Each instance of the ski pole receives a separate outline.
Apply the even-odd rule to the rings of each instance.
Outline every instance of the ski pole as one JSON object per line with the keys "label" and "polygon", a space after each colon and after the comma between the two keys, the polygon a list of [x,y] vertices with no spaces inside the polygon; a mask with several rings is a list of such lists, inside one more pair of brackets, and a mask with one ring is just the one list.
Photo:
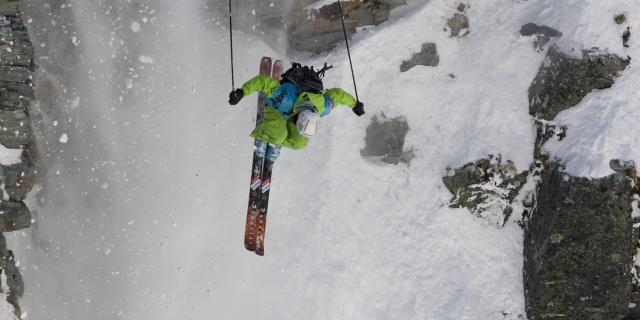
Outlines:
{"label": "ski pole", "polygon": [[231,0],[229,0],[229,24],[230,44],[230,49],[231,69],[231,73],[232,91],[236,90],[235,89],[234,74],[233,48],[233,44],[232,27],[232,13]]}
{"label": "ski pole", "polygon": [[343,12],[340,0],[338,0],[339,9],[341,18],[344,37],[348,54],[351,71],[354,87],[355,94],[356,96],[356,100],[359,101],[358,95],[355,78],[353,68],[350,52],[350,50],[347,36],[346,31]]}

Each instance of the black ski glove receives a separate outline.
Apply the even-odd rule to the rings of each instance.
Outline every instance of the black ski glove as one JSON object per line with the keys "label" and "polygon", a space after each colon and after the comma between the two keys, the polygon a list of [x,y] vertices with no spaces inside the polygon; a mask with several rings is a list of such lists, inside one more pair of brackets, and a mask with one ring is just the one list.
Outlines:
{"label": "black ski glove", "polygon": [[352,110],[357,116],[361,116],[365,114],[364,108],[364,104],[362,103],[363,102],[357,101],[356,105]]}
{"label": "black ski glove", "polygon": [[234,105],[235,105],[243,98],[244,94],[243,89],[239,88],[229,93],[229,104]]}

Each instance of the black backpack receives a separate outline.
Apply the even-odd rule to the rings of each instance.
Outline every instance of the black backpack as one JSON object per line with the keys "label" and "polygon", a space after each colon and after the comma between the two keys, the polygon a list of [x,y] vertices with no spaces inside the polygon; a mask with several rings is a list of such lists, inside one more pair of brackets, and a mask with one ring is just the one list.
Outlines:
{"label": "black backpack", "polygon": [[323,86],[322,79],[326,70],[332,68],[332,66],[327,66],[326,62],[323,68],[318,71],[314,70],[314,67],[302,66],[300,63],[292,62],[292,67],[283,74],[281,83],[290,82],[298,86],[302,93],[303,92],[322,93],[324,89]]}

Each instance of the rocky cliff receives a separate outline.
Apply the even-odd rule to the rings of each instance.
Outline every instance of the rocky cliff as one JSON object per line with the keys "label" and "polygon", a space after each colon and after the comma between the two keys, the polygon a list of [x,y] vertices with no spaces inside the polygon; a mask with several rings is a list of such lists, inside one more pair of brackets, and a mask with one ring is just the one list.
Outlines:
{"label": "rocky cliff", "polygon": [[[257,4],[250,2],[237,1],[232,4],[236,19],[242,21],[246,19],[252,21],[251,28],[245,28],[247,32],[258,33],[263,37],[266,33],[271,35],[270,42],[276,46],[287,47],[294,50],[318,53],[329,51],[344,39],[341,19],[337,2],[322,2],[311,0],[277,0]],[[346,33],[350,36],[355,33],[357,28],[378,25],[387,20],[392,9],[405,4],[405,0],[352,0],[348,1],[341,1],[344,15]],[[222,12],[228,10],[226,2],[223,6],[212,1],[211,6]],[[286,30],[286,43],[282,43],[280,36],[281,30]],[[239,28],[243,28],[240,24]]]}
{"label": "rocky cliff", "polygon": [[628,311],[628,306],[632,299],[631,265],[635,249],[632,228],[631,205],[633,194],[631,179],[621,172],[604,178],[592,179],[573,177],[563,172],[561,163],[551,162],[545,169],[537,195],[536,206],[526,227],[524,252],[525,258],[524,280],[527,303],[527,313],[530,319],[622,319]]}
{"label": "rocky cliff", "polygon": [[[18,0],[0,0],[0,150],[0,176],[3,196],[0,205],[0,232],[9,232],[29,227],[31,223],[30,212],[23,201],[33,186],[36,178],[35,161],[35,147],[32,136],[29,114],[29,107],[34,98],[31,73],[35,69],[33,48],[20,9]],[[11,251],[7,249],[4,236],[0,235],[0,266],[3,276],[7,276],[7,287],[3,282],[0,289],[7,297],[8,301],[14,306],[16,315],[20,315],[19,300],[23,292],[22,280]]]}
{"label": "rocky cliff", "polygon": [[554,158],[543,148],[549,140],[562,141],[572,129],[571,125],[559,125],[554,120],[558,114],[577,105],[594,90],[605,90],[611,87],[632,61],[630,57],[620,57],[600,48],[585,50],[576,56],[565,53],[553,44],[552,40],[562,36],[562,32],[529,22],[520,29],[521,36],[530,36],[535,50],[546,51],[546,56],[529,88],[529,112],[536,126],[536,137],[532,164],[528,170],[519,175],[515,168],[505,169],[499,162],[483,159],[449,171],[442,180],[453,195],[451,207],[466,207],[474,214],[499,226],[504,225],[514,209],[525,231],[524,248],[524,282],[527,317],[531,320],[542,319],[623,319],[636,300],[634,277],[638,272],[633,267],[638,235],[632,219],[638,191],[634,162],[616,159],[611,161],[612,175],[597,179],[575,177],[564,171],[563,160]]}

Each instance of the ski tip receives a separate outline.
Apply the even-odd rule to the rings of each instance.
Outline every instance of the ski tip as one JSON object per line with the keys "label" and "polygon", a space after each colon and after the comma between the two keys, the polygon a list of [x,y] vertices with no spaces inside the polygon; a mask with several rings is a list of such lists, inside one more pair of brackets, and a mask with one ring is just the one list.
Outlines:
{"label": "ski tip", "polygon": [[277,81],[280,81],[282,78],[283,68],[282,61],[280,60],[276,60],[273,65],[272,70],[272,78]]}

